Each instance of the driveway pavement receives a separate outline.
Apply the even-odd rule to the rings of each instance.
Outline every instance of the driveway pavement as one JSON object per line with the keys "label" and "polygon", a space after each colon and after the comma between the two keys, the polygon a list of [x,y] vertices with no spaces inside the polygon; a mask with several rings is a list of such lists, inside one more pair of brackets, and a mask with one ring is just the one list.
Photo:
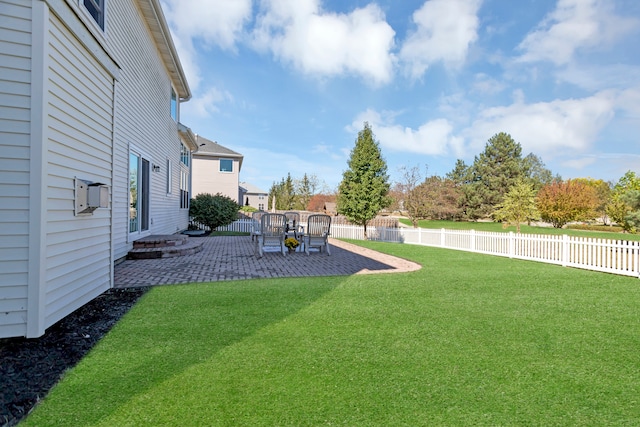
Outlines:
{"label": "driveway pavement", "polygon": [[323,276],[403,272],[416,270],[420,268],[419,264],[330,238],[331,254],[313,252],[308,256],[303,252],[298,252],[284,256],[278,252],[266,252],[262,258],[255,257],[255,247],[249,236],[215,236],[213,237],[194,237],[190,239],[203,239],[202,250],[195,254],[169,258],[133,260],[126,260],[115,266],[115,288],[214,281],[237,280],[257,278]]}

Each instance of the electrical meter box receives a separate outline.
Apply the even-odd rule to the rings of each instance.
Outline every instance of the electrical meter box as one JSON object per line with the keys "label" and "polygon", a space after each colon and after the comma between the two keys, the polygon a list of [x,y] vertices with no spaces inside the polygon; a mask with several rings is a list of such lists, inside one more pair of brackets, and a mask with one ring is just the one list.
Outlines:
{"label": "electrical meter box", "polygon": [[108,208],[109,202],[109,189],[107,185],[99,183],[95,183],[77,178],[75,178],[75,215],[90,215],[98,208]]}

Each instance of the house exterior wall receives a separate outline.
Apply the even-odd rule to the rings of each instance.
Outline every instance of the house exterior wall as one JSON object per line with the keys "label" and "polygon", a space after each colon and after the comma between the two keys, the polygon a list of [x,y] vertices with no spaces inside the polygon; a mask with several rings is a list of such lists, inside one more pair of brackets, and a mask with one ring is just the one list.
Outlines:
{"label": "house exterior wall", "polygon": [[15,0],[0,2],[0,31],[9,35],[10,39],[0,43],[0,131],[2,135],[0,144],[0,272],[0,337],[26,335],[26,324],[28,295],[29,229],[30,140],[31,110],[30,106],[31,78],[31,0]]}
{"label": "house exterior wall", "polygon": [[[108,24],[115,30],[109,31],[109,48],[113,53],[120,67],[116,90],[114,138],[114,195],[113,205],[114,217],[114,256],[116,260],[125,257],[134,240],[149,234],[171,234],[188,228],[188,209],[180,209],[180,151],[181,143],[178,131],[178,124],[172,118],[170,112],[171,80],[158,53],[148,28],[140,18],[140,11],[132,1],[110,0]],[[129,233],[129,154],[131,150],[143,155],[151,164],[159,166],[159,172],[150,172],[150,206],[149,231]],[[172,174],[170,194],[166,189],[168,172]],[[172,171],[167,171],[167,159],[172,167]]]}
{"label": "house exterior wall", "polygon": [[45,187],[45,230],[42,237],[45,248],[45,273],[40,283],[33,282],[29,286],[46,287],[44,322],[34,333],[55,322],[110,288],[113,262],[111,255],[111,209],[98,209],[91,215],[75,217],[75,177],[112,186],[112,140],[114,77],[94,58],[55,13],[49,13],[45,47],[48,66],[44,70],[46,84],[45,103],[46,120],[45,155],[46,180]]}
{"label": "house exterior wall", "polygon": [[243,205],[247,205],[247,200],[249,201],[248,205],[257,209],[266,211],[268,208],[268,194],[264,193],[265,194],[259,193],[261,194],[251,193],[244,193],[244,201]]}
{"label": "house exterior wall", "polygon": [[[167,234],[188,228],[188,209],[180,209],[180,139],[177,122],[171,117],[170,104],[173,80],[160,51],[141,11],[141,4],[149,5],[156,0],[108,0],[104,34],[77,0],[0,0],[0,272],[0,337],[22,336],[39,337],[51,325],[113,286],[113,265],[117,259],[124,256],[140,233],[129,234],[129,152],[135,149],[160,168],[150,176],[150,224],[148,234]],[[97,209],[90,215],[75,215],[76,178],[105,184],[109,190],[109,207]]]}
{"label": "house exterior wall", "polygon": [[241,205],[243,200],[239,200],[239,174],[240,164],[237,159],[233,159],[233,172],[220,172],[220,157],[209,156],[196,154],[193,156],[192,189],[194,197],[203,193],[215,194],[219,193],[229,197]]}

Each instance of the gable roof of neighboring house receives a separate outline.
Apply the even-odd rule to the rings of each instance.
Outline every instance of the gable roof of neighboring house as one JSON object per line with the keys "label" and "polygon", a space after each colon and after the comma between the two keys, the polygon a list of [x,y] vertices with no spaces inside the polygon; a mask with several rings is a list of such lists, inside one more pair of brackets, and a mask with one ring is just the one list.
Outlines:
{"label": "gable roof of neighboring house", "polygon": [[204,157],[228,158],[237,159],[239,162],[239,169],[241,169],[244,156],[215,142],[200,136],[196,134],[196,141],[198,148],[197,156],[201,158]]}
{"label": "gable roof of neighboring house", "polygon": [[260,188],[252,184],[246,182],[242,182],[238,185],[244,189],[246,193],[253,194],[268,194],[268,192],[263,190]]}
{"label": "gable roof of neighboring house", "polygon": [[159,0],[138,0],[138,4],[155,42],[158,48],[159,52],[174,85],[178,96],[182,102],[189,100],[192,95],[183,69],[169,29],[160,4]]}

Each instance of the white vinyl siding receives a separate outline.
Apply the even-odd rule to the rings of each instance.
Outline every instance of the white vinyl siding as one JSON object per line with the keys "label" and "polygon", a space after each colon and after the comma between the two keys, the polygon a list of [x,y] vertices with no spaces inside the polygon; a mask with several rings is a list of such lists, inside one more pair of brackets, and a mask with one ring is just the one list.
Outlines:
{"label": "white vinyl siding", "polygon": [[145,233],[129,234],[129,199],[128,162],[130,149],[141,151],[150,163],[164,165],[168,159],[174,165],[179,165],[181,144],[178,132],[178,124],[172,119],[169,107],[172,89],[171,81],[146,24],[142,21],[134,2],[109,1],[109,28],[126,28],[125,32],[109,30],[110,49],[121,67],[116,90],[116,115],[114,141],[115,147],[113,201],[114,223],[114,256],[116,260],[125,257],[132,246],[132,241],[146,234],[170,234],[188,228],[188,211],[180,211],[179,168],[174,166],[171,182],[172,192],[167,194],[167,170],[162,166],[160,172],[150,172],[149,230]]}
{"label": "white vinyl siding", "polygon": [[0,1],[0,132],[2,136],[0,142],[0,269],[0,337],[26,335],[26,327],[28,287],[29,231],[30,136],[31,22],[31,0],[14,0],[12,1]]}
{"label": "white vinyl siding", "polygon": [[81,217],[74,216],[74,181],[75,177],[111,186],[113,94],[113,79],[108,73],[54,14],[50,14],[49,54],[48,69],[46,73],[48,83],[47,128],[46,215],[46,303],[45,324],[50,325],[108,289],[111,283],[112,265],[110,236],[111,232],[110,209],[97,209],[91,216]]}

